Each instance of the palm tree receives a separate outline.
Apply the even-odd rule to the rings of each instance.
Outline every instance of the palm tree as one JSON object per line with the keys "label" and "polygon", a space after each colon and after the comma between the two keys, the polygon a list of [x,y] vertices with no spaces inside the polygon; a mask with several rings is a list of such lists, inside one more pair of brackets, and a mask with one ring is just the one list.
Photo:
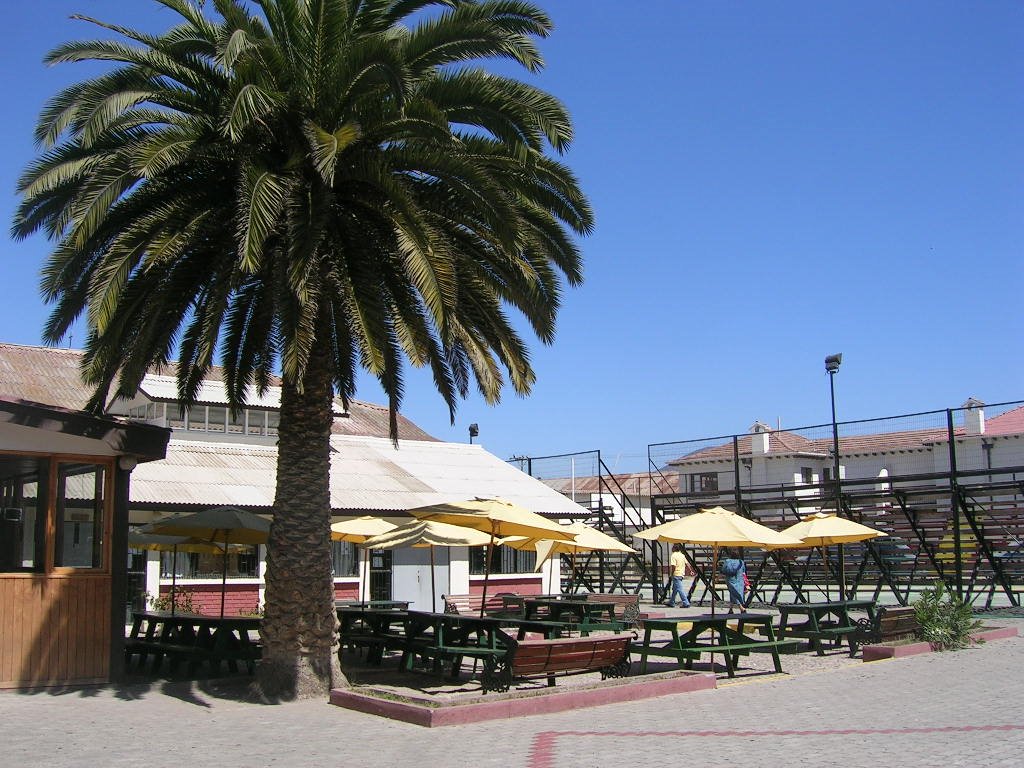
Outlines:
{"label": "palm tree", "polygon": [[393,440],[403,391],[403,365],[427,366],[451,414],[472,383],[493,404],[507,383],[524,395],[535,381],[526,346],[506,311],[515,308],[542,342],[552,342],[561,286],[581,283],[581,259],[572,235],[591,231],[592,213],[571,171],[550,155],[564,152],[573,136],[569,117],[559,101],[534,86],[480,69],[479,62],[505,58],[534,73],[544,65],[534,42],[552,29],[549,17],[529,3],[511,0],[215,0],[211,7],[187,0],[155,0],[175,13],[176,26],[157,36],[87,18],[114,38],[66,43],[49,54],[46,62],[112,61],[111,69],[58,92],[43,109],[35,134],[42,151],[20,179],[21,202],[12,231],[21,238],[42,229],[55,244],[42,273],[42,294],[54,306],[45,329],[46,341],[57,344],[83,313],[88,323],[82,375],[96,390],[90,406],[100,411],[112,397],[133,395],[147,369],[177,359],[178,395],[191,404],[204,375],[219,358],[233,410],[280,372],[282,392],[277,485],[267,561],[264,653],[256,685],[271,700],[316,695],[345,682],[339,670],[329,546],[329,436],[337,395],[346,406],[361,368],[376,375],[389,399]]}

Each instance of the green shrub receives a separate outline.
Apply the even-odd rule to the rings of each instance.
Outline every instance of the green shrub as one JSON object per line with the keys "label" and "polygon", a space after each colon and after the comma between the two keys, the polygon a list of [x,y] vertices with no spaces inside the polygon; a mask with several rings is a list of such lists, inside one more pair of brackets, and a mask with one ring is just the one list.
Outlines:
{"label": "green shrub", "polygon": [[939,650],[955,650],[967,647],[970,643],[970,635],[981,627],[981,622],[973,618],[972,608],[946,589],[945,583],[940,582],[923,594],[913,605],[920,628],[919,633],[920,639],[929,642]]}
{"label": "green shrub", "polygon": [[[180,589],[175,591],[174,596],[174,607],[176,611],[186,613],[197,613],[193,599],[193,591],[185,589]],[[145,597],[151,608],[158,611],[170,611],[172,606],[171,597],[170,593],[154,597],[145,592]]]}

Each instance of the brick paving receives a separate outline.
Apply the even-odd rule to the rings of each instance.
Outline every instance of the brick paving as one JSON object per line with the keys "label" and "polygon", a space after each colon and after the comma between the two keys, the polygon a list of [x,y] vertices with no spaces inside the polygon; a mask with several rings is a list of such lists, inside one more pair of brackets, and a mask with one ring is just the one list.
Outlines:
{"label": "brick paving", "polygon": [[790,674],[719,682],[720,689],[543,716],[433,729],[400,723],[333,707],[319,700],[270,707],[237,701],[237,682],[168,682],[54,692],[0,693],[0,750],[4,765],[67,768],[128,765],[155,768],[195,765],[417,767],[461,765],[527,768],[606,766],[626,761],[646,766],[708,765],[861,766],[1020,766],[1024,760],[1024,637],[996,641],[958,653],[939,653],[868,664],[844,664]]}

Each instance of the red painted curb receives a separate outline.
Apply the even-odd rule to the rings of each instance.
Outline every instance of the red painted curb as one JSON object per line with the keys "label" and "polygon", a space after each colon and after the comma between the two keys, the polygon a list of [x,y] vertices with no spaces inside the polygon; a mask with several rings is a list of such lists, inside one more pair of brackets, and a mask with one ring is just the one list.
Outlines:
{"label": "red painted curb", "polygon": [[336,689],[331,691],[329,703],[345,708],[427,727],[458,725],[537,714],[548,714],[627,701],[633,701],[700,690],[716,688],[716,677],[709,673],[681,672],[675,675],[658,679],[648,679],[614,685],[512,698],[487,700],[482,694],[480,703],[429,707],[410,702],[379,698],[352,690]]}
{"label": "red painted curb", "polygon": [[[918,642],[901,645],[870,645],[862,646],[862,661],[867,662],[893,658],[898,658],[933,652],[932,644],[925,642]],[[1011,626],[999,627],[984,628],[972,634],[972,642],[984,642],[992,640],[1014,637],[1018,635],[1017,627]]]}

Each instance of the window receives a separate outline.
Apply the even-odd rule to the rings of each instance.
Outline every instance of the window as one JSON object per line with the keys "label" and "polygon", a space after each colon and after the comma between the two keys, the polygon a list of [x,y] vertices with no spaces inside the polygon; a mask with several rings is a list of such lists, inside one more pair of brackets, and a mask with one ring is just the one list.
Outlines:
{"label": "window", "polygon": [[228,414],[228,420],[227,431],[234,434],[243,433],[245,430],[245,410],[241,410],[235,415]]}
{"label": "window", "polygon": [[266,411],[255,411],[249,410],[247,413],[247,432],[251,435],[264,435]]}
{"label": "window", "polygon": [[104,467],[93,464],[61,462],[58,467],[57,477],[55,566],[75,568],[101,568],[105,522],[104,515]]}
{"label": "window", "polygon": [[332,542],[331,554],[332,562],[332,572],[335,577],[351,576],[358,575],[358,564],[359,560],[357,548],[355,544],[348,542]]}
{"label": "window", "polygon": [[828,482],[832,480],[832,471],[831,467],[824,467],[822,471],[823,475],[823,481]]}
{"label": "window", "polygon": [[209,406],[207,409],[207,432],[224,432],[226,420],[226,408],[218,406]]}
{"label": "window", "polygon": [[[536,552],[518,550],[505,546],[498,546],[493,548],[490,573],[495,574],[526,573],[532,573],[536,563]],[[488,547],[471,547],[470,552],[470,573],[476,575],[482,575],[486,573],[485,566],[485,551],[492,549]]]}
{"label": "window", "polygon": [[[223,555],[215,553],[202,553],[178,552],[176,558],[173,551],[163,551],[161,555],[161,578],[172,578],[172,569],[176,571],[177,578],[209,579],[221,579],[224,575],[225,562]],[[227,578],[256,578],[259,559],[258,546],[231,545],[227,558]]]}
{"label": "window", "polygon": [[689,475],[690,485],[689,489],[691,493],[713,493],[719,491],[718,478],[718,473],[696,473]]}
{"label": "window", "polygon": [[45,511],[47,504],[45,493],[47,488],[50,464],[48,460],[25,456],[1,455],[0,460],[0,572],[43,571],[45,563]]}
{"label": "window", "polygon": [[813,468],[809,467],[801,467],[800,471],[801,477],[801,483],[805,485],[809,485],[814,483],[814,475]]}

